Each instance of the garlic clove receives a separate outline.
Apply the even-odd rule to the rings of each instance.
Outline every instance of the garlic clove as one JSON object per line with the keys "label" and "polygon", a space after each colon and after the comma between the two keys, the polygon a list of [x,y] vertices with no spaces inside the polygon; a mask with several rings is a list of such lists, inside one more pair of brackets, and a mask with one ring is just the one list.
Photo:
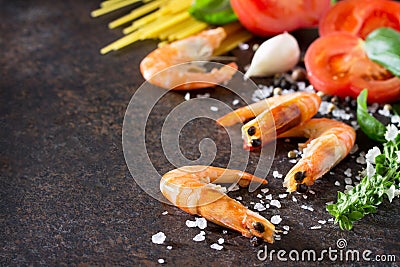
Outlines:
{"label": "garlic clove", "polygon": [[291,69],[298,63],[300,56],[300,49],[297,40],[289,33],[285,32],[269,39],[262,43],[262,44],[257,50],[254,55],[249,68],[245,74],[243,78],[247,79],[254,76],[258,77],[263,76],[269,76],[278,73],[285,72]]}

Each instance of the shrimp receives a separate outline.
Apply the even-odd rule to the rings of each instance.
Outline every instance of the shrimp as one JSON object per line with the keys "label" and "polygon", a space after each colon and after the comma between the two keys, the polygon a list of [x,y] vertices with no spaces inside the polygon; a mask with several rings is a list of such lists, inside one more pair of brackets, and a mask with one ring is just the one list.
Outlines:
{"label": "shrimp", "polygon": [[208,166],[186,166],[168,172],[164,174],[160,182],[160,189],[162,193],[172,204],[189,213],[199,215],[214,223],[240,232],[243,236],[250,237],[256,236],[272,244],[274,240],[275,226],[259,214],[248,209],[237,201],[229,197],[222,191],[220,186],[213,184],[213,182],[224,183],[238,182],[239,185],[245,187],[252,181],[258,182],[262,184],[267,184],[266,180],[259,178],[247,173],[237,170],[232,170]]}
{"label": "shrimp", "polygon": [[284,187],[286,187],[288,192],[296,191],[303,193],[307,191],[307,187],[314,184],[315,180],[321,177],[342,160],[346,157],[354,145],[356,137],[355,130],[350,126],[342,122],[330,119],[323,118],[319,119],[312,119],[279,135],[278,138],[299,137],[305,137],[310,139],[304,144],[303,155],[297,164],[289,171],[284,180]]}
{"label": "shrimp", "polygon": [[276,136],[286,131],[291,128],[311,119],[317,112],[321,102],[320,98],[316,93],[300,92],[296,93],[272,97],[239,109],[228,114],[217,120],[218,123],[224,126],[229,126],[239,122],[243,122],[255,116],[257,117],[242,126],[242,137],[244,141],[244,148],[250,150],[264,145],[274,140]]}
{"label": "shrimp", "polygon": [[144,78],[152,84],[159,86],[166,89],[183,90],[197,89],[214,86],[217,84],[230,80],[237,70],[237,65],[233,62],[218,69],[214,68],[208,73],[201,63],[188,63],[192,61],[207,60],[211,57],[213,50],[219,47],[222,41],[226,36],[225,30],[221,27],[218,28],[204,31],[197,35],[182,39],[158,48],[150,53],[141,61],[140,70]]}

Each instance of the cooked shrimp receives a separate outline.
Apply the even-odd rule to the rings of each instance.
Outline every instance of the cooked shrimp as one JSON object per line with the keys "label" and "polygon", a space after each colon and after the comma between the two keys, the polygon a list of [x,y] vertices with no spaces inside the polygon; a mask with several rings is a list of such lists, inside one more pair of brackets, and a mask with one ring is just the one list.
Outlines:
{"label": "cooked shrimp", "polygon": [[323,118],[321,119],[312,119],[279,135],[278,138],[299,137],[304,137],[309,138],[304,146],[302,159],[289,171],[284,180],[284,184],[288,192],[296,191],[301,192],[305,192],[308,186],[314,184],[315,180],[319,178],[326,173],[338,163],[346,157],[355,143],[356,135],[355,130],[350,126],[342,122],[330,119]]}
{"label": "cooked shrimp", "polygon": [[204,31],[197,35],[186,38],[158,48],[145,57],[140,64],[140,70],[144,78],[151,83],[164,88],[177,90],[196,89],[214,86],[230,79],[237,72],[237,65],[233,62],[218,69],[214,69],[209,72],[198,63],[187,63],[193,61],[207,60],[211,57],[213,50],[217,48],[226,36],[225,30],[221,27]]}
{"label": "cooked shrimp", "polygon": [[222,183],[230,183],[237,182],[241,186],[247,186],[252,181],[264,184],[268,184],[266,180],[254,176],[248,173],[236,170],[230,170],[221,168],[205,166],[188,166],[176,169],[165,174],[160,181],[160,189],[164,196],[174,205],[191,214],[197,214],[216,224],[238,231],[244,236],[249,237],[255,236],[273,244],[275,229],[274,225],[257,213],[250,210],[245,207],[237,201],[229,197],[222,191],[220,186],[211,183],[215,182]]}
{"label": "cooked shrimp", "polygon": [[244,140],[244,149],[251,149],[265,145],[273,140],[281,133],[312,118],[317,113],[321,100],[318,95],[313,93],[299,92],[280,96],[272,97],[239,109],[228,114],[216,121],[224,126],[234,125],[237,122],[242,122],[255,116],[255,118],[247,123],[242,127],[242,137]]}

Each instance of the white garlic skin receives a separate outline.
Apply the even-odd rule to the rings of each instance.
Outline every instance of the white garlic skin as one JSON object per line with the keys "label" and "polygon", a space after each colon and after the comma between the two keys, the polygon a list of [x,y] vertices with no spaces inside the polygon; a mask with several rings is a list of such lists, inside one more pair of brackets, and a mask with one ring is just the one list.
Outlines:
{"label": "white garlic skin", "polygon": [[256,51],[254,55],[250,66],[244,76],[245,79],[255,76],[257,77],[268,76],[278,73],[286,72],[294,67],[298,63],[300,56],[300,49],[297,40],[293,36],[286,32],[269,39],[262,43],[262,44]]}

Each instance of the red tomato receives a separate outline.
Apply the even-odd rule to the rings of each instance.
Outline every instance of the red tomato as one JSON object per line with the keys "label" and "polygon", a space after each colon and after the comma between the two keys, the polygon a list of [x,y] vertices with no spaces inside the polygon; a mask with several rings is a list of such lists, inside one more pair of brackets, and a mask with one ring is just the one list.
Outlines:
{"label": "red tomato", "polygon": [[342,97],[351,96],[355,99],[363,88],[368,88],[368,103],[376,102],[381,103],[393,102],[400,99],[400,79],[394,76],[383,67],[371,61],[367,56],[363,48],[363,40],[349,33],[343,32],[337,32],[319,38],[312,43],[305,54],[305,63],[308,73],[308,78],[315,89],[331,95],[336,95]]}
{"label": "red tomato", "polygon": [[345,0],[339,2],[331,8],[327,14],[320,21],[319,29],[320,37],[336,31],[347,31],[364,39],[371,31],[381,27],[390,27],[400,31],[400,3],[398,2],[386,0]]}
{"label": "red tomato", "polygon": [[264,36],[274,35],[284,32],[306,27],[317,26],[320,18],[325,14],[330,7],[330,0],[229,0],[234,11],[237,15],[242,25],[252,32],[257,35]]}

